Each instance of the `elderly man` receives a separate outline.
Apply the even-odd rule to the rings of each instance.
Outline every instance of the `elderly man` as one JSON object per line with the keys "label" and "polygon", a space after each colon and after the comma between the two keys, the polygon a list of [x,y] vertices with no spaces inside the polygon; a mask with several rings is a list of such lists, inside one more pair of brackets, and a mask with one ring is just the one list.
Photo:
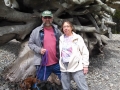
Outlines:
{"label": "elderly man", "polygon": [[[46,70],[44,70],[44,67],[41,67],[39,74],[38,79],[42,81],[43,79],[43,77],[45,77],[44,80],[48,80],[46,79],[51,75],[49,74],[54,73],[60,78],[58,79],[62,78],[60,76],[61,71],[60,73],[59,60],[58,62],[59,58],[59,38],[61,34],[60,30],[58,29],[57,25],[56,25],[52,23],[53,21],[53,15],[51,11],[47,10],[45,11],[43,11],[41,17],[42,15],[41,19],[42,17],[42,22],[43,22],[41,26],[39,26],[33,30],[30,36],[28,46],[29,44],[30,49],[34,51],[34,65],[37,67],[41,65],[41,61],[42,57],[46,52],[47,50],[48,54],[48,60],[46,66]],[[44,74],[45,72],[45,76]]]}

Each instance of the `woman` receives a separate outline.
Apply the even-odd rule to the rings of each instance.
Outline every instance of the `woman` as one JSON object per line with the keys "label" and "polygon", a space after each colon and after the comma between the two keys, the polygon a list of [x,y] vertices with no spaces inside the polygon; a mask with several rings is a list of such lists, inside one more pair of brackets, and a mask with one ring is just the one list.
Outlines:
{"label": "woman", "polygon": [[60,30],[64,33],[63,34],[60,38],[59,44],[60,54],[60,59],[59,61],[61,73],[61,80],[63,88],[63,90],[70,90],[70,74],[76,83],[78,87],[78,90],[88,90],[88,88],[85,78],[85,73],[86,75],[88,71],[89,59],[89,52],[81,36],[75,33],[74,31],[75,31],[72,24],[68,21],[64,21],[62,25],[62,29]]}

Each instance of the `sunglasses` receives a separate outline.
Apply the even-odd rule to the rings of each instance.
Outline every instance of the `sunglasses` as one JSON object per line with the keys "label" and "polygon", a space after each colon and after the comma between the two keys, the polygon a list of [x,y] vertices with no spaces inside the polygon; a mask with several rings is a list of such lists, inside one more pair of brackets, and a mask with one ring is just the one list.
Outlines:
{"label": "sunglasses", "polygon": [[51,19],[53,17],[48,16],[46,16],[42,18],[46,19]]}

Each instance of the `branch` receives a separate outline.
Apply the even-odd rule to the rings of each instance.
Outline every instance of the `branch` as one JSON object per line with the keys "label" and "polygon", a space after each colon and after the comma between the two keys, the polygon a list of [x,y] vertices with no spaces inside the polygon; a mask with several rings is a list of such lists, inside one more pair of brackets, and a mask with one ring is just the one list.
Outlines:
{"label": "branch", "polygon": [[101,33],[97,31],[95,27],[82,26],[74,25],[75,30],[77,30],[81,32],[90,32],[99,33]]}
{"label": "branch", "polygon": [[67,12],[71,15],[84,15],[90,12],[90,11],[86,9],[82,11],[77,12],[79,11],[69,11]]}
{"label": "branch", "polygon": [[93,2],[95,0],[69,0],[72,2],[76,4],[82,5],[85,4],[89,4]]}
{"label": "branch", "polygon": [[114,15],[116,10],[110,7],[105,4],[100,0],[95,0],[100,6],[101,4],[101,6],[104,10],[112,15]]}

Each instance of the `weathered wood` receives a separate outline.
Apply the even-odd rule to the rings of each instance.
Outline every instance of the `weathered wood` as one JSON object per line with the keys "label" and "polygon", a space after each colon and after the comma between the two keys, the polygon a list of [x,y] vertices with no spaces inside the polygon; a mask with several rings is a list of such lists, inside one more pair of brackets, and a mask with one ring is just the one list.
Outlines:
{"label": "weathered wood", "polygon": [[[0,3],[0,12],[1,10],[0,17],[1,18],[0,20],[2,23],[5,19],[6,20],[10,22],[22,23],[19,25],[8,25],[10,26],[5,25],[4,28],[1,24],[0,31],[0,38],[1,36],[0,42],[1,40],[0,45],[1,45],[13,39],[22,40],[24,40],[25,39],[27,35],[29,35],[34,28],[41,24],[40,20],[42,11],[48,9],[52,11],[54,15],[54,23],[56,23],[60,28],[62,23],[65,19],[66,19],[70,20],[74,25],[75,29],[80,33],[83,33],[84,41],[86,42],[87,46],[90,50],[94,49],[98,50],[97,49],[101,48],[101,46],[105,46],[102,44],[104,43],[100,36],[101,35],[105,35],[110,38],[111,38],[111,26],[116,25],[116,23],[112,21],[112,16],[110,16],[115,14],[115,9],[107,5],[109,3],[111,3],[111,0],[69,0],[70,1],[62,0],[59,1],[55,0],[41,1],[37,0],[33,1],[29,0],[16,0],[1,0]],[[94,38],[93,39],[92,43],[94,42],[94,44],[87,44],[91,42],[92,38]],[[97,42],[98,47],[96,49],[95,44]],[[7,38],[8,36],[9,38],[9,39]],[[21,7],[22,5],[22,9]],[[27,7],[27,11],[26,9]]]}

